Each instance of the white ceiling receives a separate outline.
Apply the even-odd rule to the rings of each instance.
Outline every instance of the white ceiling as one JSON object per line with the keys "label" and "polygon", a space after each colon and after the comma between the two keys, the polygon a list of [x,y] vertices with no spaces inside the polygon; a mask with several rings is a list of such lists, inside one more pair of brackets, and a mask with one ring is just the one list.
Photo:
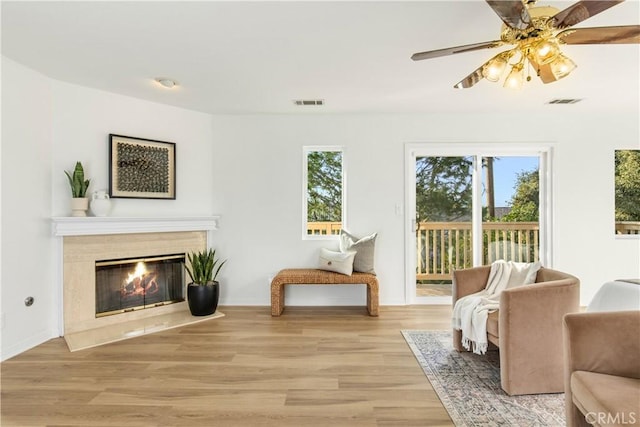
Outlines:
{"label": "white ceiling", "polygon": [[[486,50],[415,62],[409,57],[416,52],[498,39],[501,21],[483,0],[463,1],[315,2],[303,1],[273,2],[212,2],[94,2],[2,2],[2,54],[57,80],[209,113],[296,113],[425,112],[638,111],[640,102],[640,45],[565,46],[563,50],[579,67],[565,79],[544,86],[536,77],[519,93],[501,88],[501,84],[484,81],[469,89],[456,89],[452,86],[500,50]],[[578,27],[639,24],[640,0],[629,0],[581,23]],[[294,107],[293,99],[325,99],[325,107]],[[180,83],[173,91],[161,88],[153,81],[154,77],[171,77]],[[546,105],[552,98],[584,98],[576,105]],[[540,1],[538,5],[550,5],[563,9],[574,2]]]}

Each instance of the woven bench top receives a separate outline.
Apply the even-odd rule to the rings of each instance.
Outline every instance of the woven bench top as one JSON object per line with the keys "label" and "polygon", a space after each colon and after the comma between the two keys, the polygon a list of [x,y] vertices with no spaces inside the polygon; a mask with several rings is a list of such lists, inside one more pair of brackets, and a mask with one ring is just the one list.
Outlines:
{"label": "woven bench top", "polygon": [[367,273],[363,273],[355,272],[350,276],[328,271],[316,269],[283,269],[274,277],[272,283],[281,284],[362,284],[377,283],[377,279],[375,275]]}

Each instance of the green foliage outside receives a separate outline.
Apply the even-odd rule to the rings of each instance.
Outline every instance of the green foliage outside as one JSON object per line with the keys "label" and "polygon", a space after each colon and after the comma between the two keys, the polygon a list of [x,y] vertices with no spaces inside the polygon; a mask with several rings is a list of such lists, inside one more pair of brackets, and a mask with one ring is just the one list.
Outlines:
{"label": "green foliage outside", "polygon": [[516,180],[515,192],[511,200],[511,208],[510,212],[501,218],[500,221],[511,222],[537,222],[539,219],[539,171],[537,169],[529,171],[524,171],[518,174]]}
{"label": "green foliage outside", "polygon": [[640,150],[615,150],[615,221],[640,221]]}
{"label": "green foliage outside", "polygon": [[[472,206],[472,190],[471,186],[472,162],[471,157],[442,157],[434,156],[416,158],[416,207],[419,222],[434,222],[443,221],[447,222],[461,220],[470,221]],[[488,218],[487,209],[483,207],[483,217],[485,221],[536,222],[539,218],[539,178],[538,169],[528,171],[523,171],[517,175],[514,194],[510,202],[511,211],[500,219]],[[484,191],[492,192],[492,188]]]}
{"label": "green foliage outside", "polygon": [[[472,173],[473,161],[471,157],[449,157],[432,156],[428,157],[417,157],[416,162],[416,219],[418,223],[427,222],[439,222],[470,221],[472,206]],[[418,233],[422,253],[418,254],[424,262],[428,262],[434,258],[445,257],[447,267],[457,256],[457,251],[446,251],[442,253],[438,250],[426,252],[426,241],[433,242],[435,247],[441,247],[440,234]],[[463,236],[458,236],[452,243],[454,247],[464,247]],[[440,262],[436,262],[434,266],[434,273],[443,273]]]}
{"label": "green foliage outside", "polygon": [[308,153],[307,160],[307,222],[340,222],[342,219],[342,152],[338,151],[313,151]]}
{"label": "green foliage outside", "polygon": [[470,217],[472,208],[471,170],[473,165],[472,157],[420,157],[416,159],[416,209],[418,222],[454,221]]}

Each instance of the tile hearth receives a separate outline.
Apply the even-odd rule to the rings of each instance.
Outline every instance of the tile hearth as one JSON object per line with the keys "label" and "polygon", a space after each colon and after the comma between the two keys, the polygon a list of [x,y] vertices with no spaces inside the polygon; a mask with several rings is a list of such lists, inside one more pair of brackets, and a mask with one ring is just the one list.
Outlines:
{"label": "tile hearth", "polygon": [[185,311],[171,313],[145,318],[135,322],[122,323],[69,334],[64,337],[71,352],[82,350],[139,336],[179,327],[204,321],[223,317],[225,315],[219,311],[207,316],[192,316],[190,312]]}

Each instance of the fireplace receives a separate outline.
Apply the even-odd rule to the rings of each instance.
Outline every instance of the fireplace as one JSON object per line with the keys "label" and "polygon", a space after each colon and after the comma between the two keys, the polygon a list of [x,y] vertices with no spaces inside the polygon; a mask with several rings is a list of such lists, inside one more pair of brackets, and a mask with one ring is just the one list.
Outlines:
{"label": "fireplace", "polygon": [[184,301],[184,286],[185,280],[184,267],[185,255],[182,253],[132,258],[101,260],[95,261],[95,317],[100,317],[156,307]]}
{"label": "fireplace", "polygon": [[[60,302],[59,323],[60,336],[64,336],[71,351],[79,350],[144,334],[223,316],[217,311],[213,316],[199,317],[191,316],[185,296],[167,298],[161,306],[156,306],[159,302],[125,305],[114,310],[110,303],[105,312],[123,310],[119,315],[96,315],[96,275],[96,263],[114,260],[128,260],[161,258],[169,254],[183,255],[187,253],[204,250],[210,246],[213,231],[217,229],[219,216],[201,216],[197,217],[58,217],[52,219],[52,230],[56,240],[56,251],[59,255],[58,297]],[[152,305],[154,309],[138,309],[142,306]],[[184,274],[182,264],[179,276]],[[181,276],[184,290],[185,277]]]}

